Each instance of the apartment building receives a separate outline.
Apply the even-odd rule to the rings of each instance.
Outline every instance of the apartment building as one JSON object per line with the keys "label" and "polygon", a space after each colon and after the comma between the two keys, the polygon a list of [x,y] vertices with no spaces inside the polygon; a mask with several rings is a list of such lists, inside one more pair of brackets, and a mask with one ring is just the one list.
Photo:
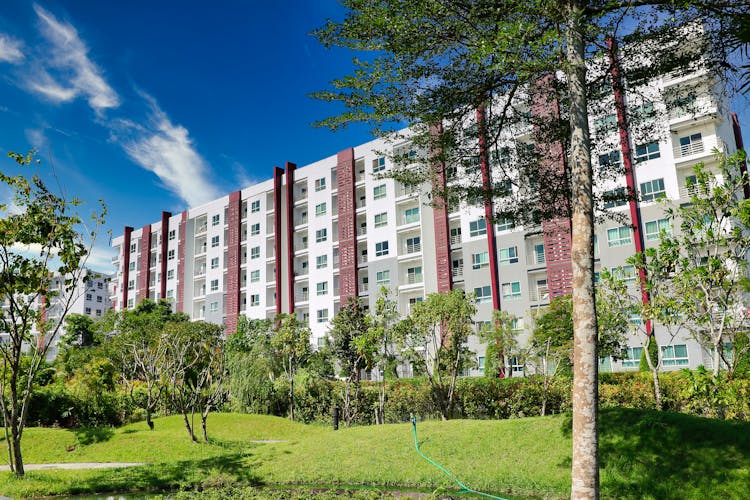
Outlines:
{"label": "apartment building", "polygon": [[[381,175],[393,166],[384,151],[410,153],[410,142],[388,143],[380,139],[344,150],[302,168],[288,162],[283,169],[274,166],[272,178],[176,215],[163,211],[159,220],[140,227],[127,227],[111,244],[117,250],[111,300],[115,309],[131,308],[145,298],[167,298],[192,318],[225,325],[228,334],[235,330],[239,314],[252,318],[270,318],[279,313],[293,313],[310,325],[312,345],[323,343],[333,317],[348,297],[359,296],[373,307],[381,285],[392,288],[403,315],[428,294],[459,288],[475,294],[478,324],[490,320],[493,309],[505,309],[519,318],[517,326],[523,340],[532,312],[571,290],[570,221],[566,219],[544,221],[531,227],[515,226],[512,221],[487,222],[492,206],[436,207],[430,204],[429,185],[413,190]],[[621,91],[602,97],[611,113],[593,117],[591,125],[596,135],[609,137],[612,149],[595,154],[596,167],[622,167],[622,175],[597,182],[599,191],[635,189],[640,199],[607,204],[606,209],[621,216],[596,225],[595,269],[623,266],[627,257],[657,243],[659,231],[669,226],[658,199],[686,200],[695,181],[691,167],[700,161],[715,166],[714,148],[730,154],[743,146],[738,121],[721,96],[720,84],[706,73],[697,72],[685,76],[667,75],[649,83],[654,91],[629,95]],[[661,347],[665,370],[711,364],[711,356],[687,336],[672,338],[657,327],[655,334]],[[649,107],[665,132],[648,140],[634,139],[616,110],[641,109]],[[638,367],[643,339],[632,337],[627,360],[601,359],[601,370],[632,370]],[[478,366],[471,374],[483,371],[484,347],[474,336],[469,346],[477,355]],[[484,175],[492,175],[491,154],[481,154],[476,163]],[[552,113],[548,102],[531,104],[529,113]],[[635,269],[625,266],[621,272],[637,287]],[[464,165],[449,170],[462,178]],[[514,375],[524,371],[520,364],[513,367]],[[438,182],[456,182],[443,176]]]}

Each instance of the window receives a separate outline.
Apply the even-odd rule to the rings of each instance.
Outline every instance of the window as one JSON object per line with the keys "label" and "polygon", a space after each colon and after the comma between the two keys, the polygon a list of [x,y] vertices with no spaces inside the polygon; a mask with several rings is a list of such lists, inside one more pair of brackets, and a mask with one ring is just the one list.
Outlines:
{"label": "window", "polygon": [[258,246],[251,248],[251,259],[256,259],[260,257],[260,247]]}
{"label": "window", "polygon": [[524,369],[524,367],[522,359],[518,357],[512,357],[510,361],[511,365],[511,372],[514,373],[523,373]]}
{"label": "window", "polygon": [[421,303],[424,301],[423,297],[419,296],[421,297],[410,297],[408,301],[409,307],[409,311],[412,311],[412,309],[417,303]]}
{"label": "window", "polygon": [[386,186],[387,185],[384,184],[376,186],[373,189],[373,196],[374,200],[376,200],[381,199],[386,197]]}
{"label": "window", "polygon": [[89,301],[93,299],[93,298],[92,294],[86,294],[86,297],[85,295],[86,300],[90,300]]}
{"label": "window", "polygon": [[488,252],[481,252],[479,253],[472,254],[472,269],[477,270],[483,268],[489,267],[489,256]]}
{"label": "window", "polygon": [[251,294],[250,299],[250,306],[252,307],[256,307],[260,305],[260,295],[258,294]]}
{"label": "window", "polygon": [[173,269],[169,269],[167,272],[167,279],[170,280],[174,279],[175,275],[175,270]]}
{"label": "window", "polygon": [[641,196],[642,201],[652,201],[666,196],[663,177],[661,178],[645,182],[640,184]]}
{"label": "window", "polygon": [[485,369],[485,357],[481,356],[479,356],[478,359],[478,371],[483,373]]}
{"label": "window", "polygon": [[326,189],[326,178],[315,179],[315,190],[316,192],[321,191]]}
{"label": "window", "polygon": [[129,280],[128,283],[128,290],[134,290],[135,286],[135,280]]}
{"label": "window", "polygon": [[475,299],[475,303],[483,303],[492,302],[491,286],[486,286],[474,288]]}
{"label": "window", "polygon": [[101,296],[97,296],[96,298],[96,302],[98,303],[102,303],[102,298]]}
{"label": "window", "polygon": [[518,262],[518,255],[517,246],[500,249],[500,265],[508,265],[513,264]]}
{"label": "window", "polygon": [[470,222],[470,236],[474,237],[475,236],[485,235],[487,231],[486,230],[486,220],[482,218],[475,221]]}
{"label": "window", "polygon": [[219,258],[217,257],[215,257],[211,259],[210,263],[210,267],[211,269],[215,269],[219,267]]}
{"label": "window", "polygon": [[501,295],[503,300],[517,300],[521,299],[521,287],[520,282],[512,282],[508,283],[502,283],[502,293]]}
{"label": "window", "polygon": [[324,202],[325,203],[317,204],[315,208],[315,212],[316,216],[322,216],[326,214],[327,210],[326,203]]}
{"label": "window", "polygon": [[419,252],[421,251],[421,237],[417,236],[417,237],[408,238],[406,241],[406,252],[409,254]]}
{"label": "window", "polygon": [[134,300],[135,299],[132,298],[128,299],[127,306],[129,308],[133,308],[134,306]]}
{"label": "window", "polygon": [[679,156],[685,156],[703,152],[704,148],[701,132],[687,136],[681,137],[679,139]]}
{"label": "window", "polygon": [[628,347],[626,351],[626,357],[622,361],[622,366],[628,368],[635,368],[639,367],[640,363],[640,359],[642,354],[643,348],[641,347]]}
{"label": "window", "polygon": [[420,220],[419,207],[416,207],[405,210],[404,223],[406,224],[418,222]]}
{"label": "window", "polygon": [[260,280],[260,271],[258,270],[254,270],[250,272],[250,281],[253,282],[259,282]]}
{"label": "window", "polygon": [[407,268],[407,282],[410,284],[419,283],[423,282],[422,267],[418,265],[417,267]]}
{"label": "window", "polygon": [[101,282],[97,282],[97,289],[103,289],[103,284]]}
{"label": "window", "polygon": [[218,302],[211,302],[209,306],[209,311],[212,312],[217,312],[218,310]]}
{"label": "window", "polygon": [[317,295],[320,296],[327,295],[328,293],[328,282],[321,282],[316,284]]}
{"label": "window", "polygon": [[218,291],[219,285],[219,280],[217,279],[213,280],[211,280],[210,285],[210,291],[213,292],[214,292]]}
{"label": "window", "polygon": [[374,219],[374,227],[377,228],[386,226],[388,223],[388,216],[387,212],[384,212],[379,214],[375,214]]}
{"label": "window", "polygon": [[260,210],[260,200],[256,200],[251,202],[251,212],[254,213],[259,212]]}
{"label": "window", "polygon": [[376,284],[379,285],[389,285],[390,283],[390,270],[383,270],[385,271],[380,271],[376,272]]}
{"label": "window", "polygon": [[327,230],[325,227],[324,229],[318,230],[316,232],[316,242],[323,242],[327,240]]}
{"label": "window", "polygon": [[381,157],[374,159],[372,162],[372,171],[373,173],[377,173],[382,171],[385,170],[385,157]]}
{"label": "window", "polygon": [[601,134],[601,133],[613,131],[617,128],[617,118],[615,114],[610,114],[603,117],[597,118],[594,122],[594,127],[597,133]]}
{"label": "window", "polygon": [[211,240],[211,246],[212,248],[217,247],[219,246],[219,242],[220,238],[219,236],[213,236]]}
{"label": "window", "polygon": [[132,243],[130,246],[130,253],[135,253],[137,249],[137,245],[136,243]]}
{"label": "window", "polygon": [[690,175],[685,177],[685,185],[686,191],[688,196],[693,196],[699,194],[699,189],[698,185],[697,176],[693,175]]}
{"label": "window", "polygon": [[649,221],[645,223],[645,235],[647,241],[658,240],[662,231],[665,231],[666,235],[671,235],[671,225],[668,219],[660,219],[653,221]]}
{"label": "window", "polygon": [[662,364],[664,367],[673,366],[686,366],[689,362],[687,348],[685,344],[679,344],[675,345],[661,346]]}
{"label": "window", "polygon": [[659,144],[656,142],[651,142],[643,144],[637,145],[636,144],[634,162],[640,162],[660,158]]}
{"label": "window", "polygon": [[631,228],[627,226],[620,226],[620,227],[608,229],[607,231],[608,247],[614,247],[626,245],[632,243],[632,235]]}
{"label": "window", "polygon": [[90,307],[86,307],[85,310],[85,314],[90,315],[91,313],[91,309]]}
{"label": "window", "polygon": [[328,309],[322,309],[317,311],[317,322],[320,323],[324,323],[328,321]]}
{"label": "window", "polygon": [[533,255],[532,259],[534,264],[541,264],[546,262],[545,251],[544,243],[534,244],[533,251]]}
{"label": "window", "polygon": [[220,215],[218,214],[212,216],[212,226],[214,226],[219,225],[220,221]]}
{"label": "window", "polygon": [[168,289],[167,292],[166,297],[169,298],[173,298],[174,296],[174,290],[172,289]]}
{"label": "window", "polygon": [[499,218],[497,221],[497,230],[500,231],[504,231],[509,230],[514,228],[515,226],[513,219],[506,217],[504,218]]}
{"label": "window", "polygon": [[626,265],[619,267],[612,270],[614,276],[621,279],[627,283],[631,283],[636,281],[636,271],[634,265]]}
{"label": "window", "polygon": [[174,260],[175,258],[175,250],[173,249],[169,250],[168,251],[167,260]]}
{"label": "window", "polygon": [[328,264],[327,255],[316,256],[316,268],[319,269],[326,268]]}
{"label": "window", "polygon": [[172,241],[173,240],[176,238],[176,230],[170,230],[168,233],[168,240]]}
{"label": "window", "polygon": [[603,194],[604,208],[607,209],[627,205],[628,199],[626,192],[626,188],[622,187],[607,191]]}
{"label": "window", "polygon": [[383,241],[385,242],[380,242],[376,243],[376,256],[383,256],[388,255],[389,251],[389,242],[387,241]]}
{"label": "window", "polygon": [[630,114],[631,116],[631,121],[634,123],[649,123],[653,121],[656,115],[653,104],[652,102],[646,102],[638,106],[633,107]]}
{"label": "window", "polygon": [[260,234],[260,223],[256,223],[251,225],[251,236],[255,236]]}
{"label": "window", "polygon": [[599,156],[599,166],[600,170],[607,169],[613,169],[621,166],[622,164],[620,152],[619,150],[613,150]]}

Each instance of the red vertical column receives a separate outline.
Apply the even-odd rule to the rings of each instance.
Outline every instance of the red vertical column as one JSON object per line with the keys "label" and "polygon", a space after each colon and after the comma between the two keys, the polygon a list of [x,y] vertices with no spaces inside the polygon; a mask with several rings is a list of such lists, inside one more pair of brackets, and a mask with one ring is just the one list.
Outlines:
{"label": "red vertical column", "polygon": [[[539,170],[558,173],[565,170],[565,153],[563,145],[557,140],[551,141],[549,137],[545,136],[544,130],[549,129],[548,122],[560,119],[559,101],[553,87],[554,75],[547,75],[536,82],[533,87],[532,92],[531,112],[535,119],[533,130],[536,151],[539,158]],[[571,228],[571,222],[569,218],[561,217],[542,221],[543,240],[547,265],[547,280],[549,292],[552,298],[572,293]],[[556,207],[561,212],[567,212],[566,207]],[[554,179],[558,175],[549,175]]]}
{"label": "red vertical column", "polygon": [[[637,184],[632,154],[626,110],[624,87],[620,72],[617,44],[615,40],[611,38],[607,40],[610,58],[610,75],[612,82],[623,165],[628,191],[629,208],[634,235],[634,245],[636,253],[644,253],[643,228],[637,193]],[[644,269],[639,269],[641,296],[643,304],[648,304],[649,296],[646,287],[646,274]],[[647,334],[652,332],[650,319],[646,324]]]}
{"label": "red vertical column", "polygon": [[293,314],[295,309],[294,282],[294,208],[294,186],[296,165],[290,162],[286,162],[286,220],[287,226],[286,230],[287,244],[287,279],[288,309],[288,314]]}
{"label": "red vertical column", "polygon": [[282,310],[282,268],[281,243],[282,229],[281,225],[282,219],[282,183],[283,169],[274,166],[273,178],[274,190],[274,245],[276,284],[276,298],[275,302],[276,310],[276,314],[281,314]]}
{"label": "red vertical column", "polygon": [[187,210],[182,212],[181,220],[179,224],[178,233],[178,258],[177,277],[178,281],[177,292],[177,312],[184,312],[184,301],[186,276],[184,276],[185,270],[185,247],[187,235],[186,232],[186,225],[188,213]]}
{"label": "red vertical column", "polygon": [[150,269],[151,235],[151,227],[150,224],[142,227],[140,258],[140,268],[138,298],[139,303],[144,299],[149,297]]}
{"label": "red vertical column", "polygon": [[122,291],[122,303],[121,310],[127,309],[128,297],[128,291],[130,255],[131,236],[133,228],[125,225],[124,230],[123,242],[121,250],[123,255],[122,263],[123,261],[123,283],[121,293]]}
{"label": "red vertical column", "polygon": [[[437,293],[449,292],[453,287],[451,253],[448,206],[447,202],[443,196],[435,196],[433,205],[433,218],[436,256],[437,276]],[[445,162],[439,158],[441,152],[433,149],[431,155],[433,162],[433,192],[445,193],[447,184]],[[438,139],[443,130],[442,123],[430,126],[430,132],[433,139]]]}
{"label": "red vertical column", "polygon": [[167,278],[167,266],[168,244],[169,222],[171,215],[169,212],[162,212],[161,225],[161,258],[160,281],[160,289],[159,287],[160,298],[166,298]]}
{"label": "red vertical column", "polygon": [[240,275],[241,271],[240,260],[241,238],[241,191],[237,190],[229,195],[228,213],[227,262],[227,284],[226,307],[226,320],[225,329],[227,334],[233,334],[236,330],[240,308]]}
{"label": "red vertical column", "polygon": [[484,106],[479,106],[476,111],[476,116],[478,128],[479,156],[482,175],[483,201],[485,211],[485,215],[490,269],[491,277],[491,288],[493,300],[493,308],[499,310],[501,306],[500,301],[499,279],[496,242],[495,228],[492,222],[494,218],[494,211],[492,195],[492,184],[488,149],[487,142],[487,133],[485,111]]}
{"label": "red vertical column", "polygon": [[337,153],[338,218],[339,224],[339,242],[340,296],[342,305],[348,302],[349,297],[358,297],[357,256],[356,225],[355,178],[354,151],[352,147]]}
{"label": "red vertical column", "polygon": [[[735,145],[737,150],[744,150],[744,146],[740,124],[736,113],[732,111],[731,115],[734,139],[735,139]],[[743,186],[743,192],[745,199],[750,199],[750,180],[748,176],[747,164],[744,160],[739,167],[745,179]]]}

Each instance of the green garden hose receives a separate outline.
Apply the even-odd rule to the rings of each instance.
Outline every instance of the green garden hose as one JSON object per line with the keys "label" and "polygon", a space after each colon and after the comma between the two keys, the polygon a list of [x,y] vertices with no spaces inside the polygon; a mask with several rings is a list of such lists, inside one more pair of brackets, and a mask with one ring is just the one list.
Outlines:
{"label": "green garden hose", "polygon": [[416,424],[416,418],[412,413],[411,418],[411,422],[413,426],[414,442],[417,453],[423,458],[441,471],[456,483],[461,488],[458,494],[470,493],[488,498],[499,500],[506,500],[506,499],[486,493],[480,492],[469,488],[457,479],[453,474],[421,452],[418,442]]}

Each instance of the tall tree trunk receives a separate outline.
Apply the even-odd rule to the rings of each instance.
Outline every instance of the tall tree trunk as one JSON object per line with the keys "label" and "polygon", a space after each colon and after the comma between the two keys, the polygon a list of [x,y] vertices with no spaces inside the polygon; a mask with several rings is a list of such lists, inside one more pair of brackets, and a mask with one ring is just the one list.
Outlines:
{"label": "tall tree trunk", "polygon": [[657,360],[657,364],[654,364],[651,355],[651,343],[655,341],[655,335],[653,332],[647,336],[647,340],[645,345],[646,353],[646,362],[652,374],[655,402],[657,409],[661,411],[663,409],[661,388],[660,390],[659,368],[658,359]]}
{"label": "tall tree trunk", "polygon": [[152,411],[150,407],[150,404],[146,409],[146,421],[148,426],[150,430],[154,430],[154,424],[152,420]]}
{"label": "tall tree trunk", "polygon": [[713,350],[714,350],[713,355],[713,368],[712,373],[713,377],[717,377],[719,375],[721,364],[721,359],[720,350],[722,346],[721,340],[714,343]]}
{"label": "tall tree trunk", "polygon": [[197,442],[198,441],[196,437],[195,436],[193,429],[188,418],[187,412],[183,409],[182,413],[183,417],[184,424],[188,433],[189,433],[190,437],[193,442]]}
{"label": "tall tree trunk", "polygon": [[597,332],[593,275],[593,212],[592,173],[587,109],[584,27],[582,17],[584,2],[580,0],[569,0],[567,8],[566,44],[567,74],[570,91],[570,110],[571,142],[570,165],[572,192],[571,206],[572,216],[572,253],[574,353],[572,461],[572,476],[571,499],[599,499],[598,426],[598,383]]}

